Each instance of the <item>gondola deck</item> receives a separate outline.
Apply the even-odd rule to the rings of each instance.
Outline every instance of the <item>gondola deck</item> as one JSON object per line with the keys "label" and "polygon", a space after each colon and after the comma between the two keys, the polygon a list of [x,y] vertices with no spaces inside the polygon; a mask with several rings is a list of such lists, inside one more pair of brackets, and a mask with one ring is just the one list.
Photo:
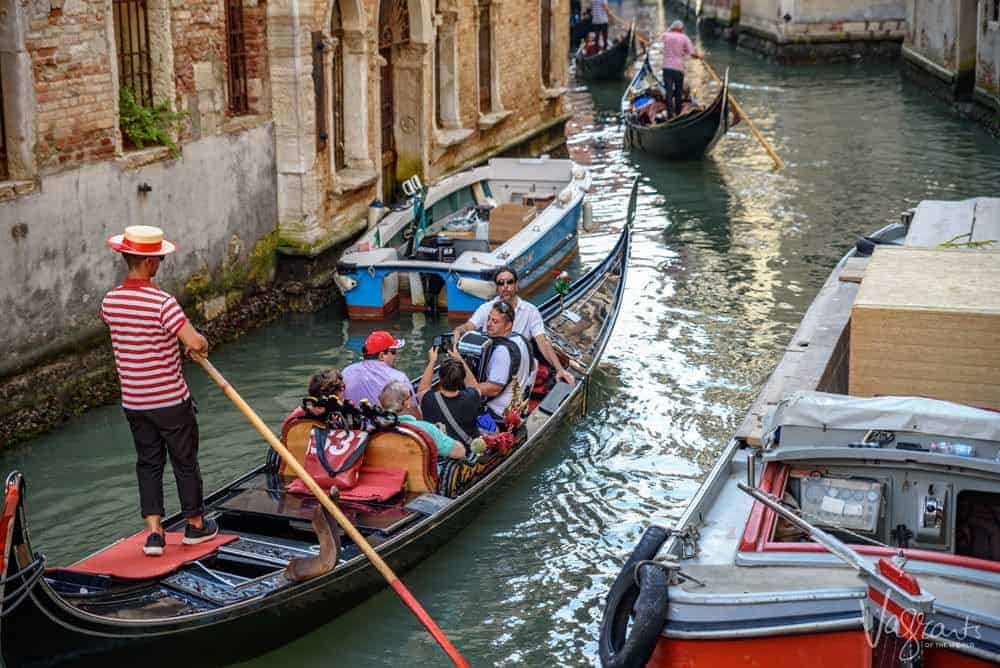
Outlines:
{"label": "gondola deck", "polygon": [[[386,584],[357,546],[342,536],[339,557],[334,570],[306,581],[293,581],[285,572],[290,561],[317,555],[317,537],[310,523],[318,501],[285,492],[272,463],[254,469],[206,498],[206,515],[216,517],[222,532],[237,537],[206,556],[160,577],[138,582],[79,573],[69,569],[49,569],[42,579],[36,572],[45,559],[33,552],[28,536],[23,477],[15,471],[8,479],[8,492],[15,494],[4,546],[6,584],[0,629],[3,659],[9,666],[102,664],[140,659],[144,665],[221,664],[252,656],[285,643],[366,599]],[[568,356],[578,381],[574,387],[557,387],[563,398],[551,397],[548,413],[536,409],[526,418],[521,440],[511,453],[475,470],[475,475],[456,477],[459,492],[453,499],[434,493],[410,493],[390,504],[344,503],[338,504],[381,556],[397,573],[410,568],[468,524],[473,514],[503,482],[524,468],[550,441],[546,436],[573,413],[582,412],[588,380],[604,349],[620,307],[627,264],[630,234],[628,225],[606,261],[575,282],[562,302],[555,296],[539,308],[554,344]],[[176,515],[163,522],[168,531],[183,529],[184,518]]]}

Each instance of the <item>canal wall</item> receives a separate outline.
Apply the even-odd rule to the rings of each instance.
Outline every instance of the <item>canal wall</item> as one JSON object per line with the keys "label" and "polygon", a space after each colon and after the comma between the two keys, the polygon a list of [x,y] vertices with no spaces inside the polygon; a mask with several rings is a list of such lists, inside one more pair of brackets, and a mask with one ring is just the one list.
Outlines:
{"label": "canal wall", "polygon": [[993,0],[948,0],[944,2],[932,2],[928,0],[907,0],[907,29],[902,51],[904,70],[908,76],[922,84],[926,90],[951,103],[962,113],[982,123],[995,132],[1000,133],[1000,11],[1000,4]]}

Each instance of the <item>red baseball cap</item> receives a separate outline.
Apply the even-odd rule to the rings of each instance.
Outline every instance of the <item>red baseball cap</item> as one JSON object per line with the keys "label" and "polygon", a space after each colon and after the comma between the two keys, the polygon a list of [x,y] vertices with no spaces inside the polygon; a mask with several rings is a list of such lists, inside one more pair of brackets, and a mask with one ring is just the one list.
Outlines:
{"label": "red baseball cap", "polygon": [[364,343],[364,353],[368,355],[375,355],[389,350],[401,348],[405,345],[405,340],[396,338],[388,332],[379,330],[371,333],[366,339]]}

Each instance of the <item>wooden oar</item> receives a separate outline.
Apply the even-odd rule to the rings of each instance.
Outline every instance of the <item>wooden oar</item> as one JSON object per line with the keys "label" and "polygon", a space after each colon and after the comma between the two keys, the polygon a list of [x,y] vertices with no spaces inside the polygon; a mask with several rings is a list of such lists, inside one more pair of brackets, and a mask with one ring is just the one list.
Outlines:
{"label": "wooden oar", "polygon": [[357,545],[403,601],[435,639],[456,666],[468,668],[468,664],[434,621],[394,573],[330,498],[327,492],[323,490],[296,459],[213,365],[206,358],[199,355],[192,355],[243,414],[305,484],[328,512],[332,515],[350,538]]}
{"label": "wooden oar", "polygon": [[[758,129],[751,119],[743,110],[730,93],[728,97],[730,103],[739,115],[742,120],[745,120],[753,133],[774,162],[778,171],[784,167],[784,163]],[[712,77],[721,85],[721,80],[709,63],[703,58],[700,59]]]}

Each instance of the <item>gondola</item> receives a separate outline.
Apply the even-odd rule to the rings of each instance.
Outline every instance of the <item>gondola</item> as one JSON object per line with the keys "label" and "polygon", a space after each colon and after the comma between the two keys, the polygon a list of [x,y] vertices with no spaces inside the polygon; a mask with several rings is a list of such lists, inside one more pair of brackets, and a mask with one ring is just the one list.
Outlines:
{"label": "gondola", "polygon": [[625,129],[625,147],[633,147],[663,158],[678,160],[697,159],[709,153],[729,128],[728,69],[723,79],[723,83],[714,99],[707,107],[653,125],[642,125],[637,122],[632,107],[633,98],[652,88],[665,89],[662,82],[651,67],[647,59],[636,74],[622,98],[621,111]]}
{"label": "gondola", "polygon": [[584,80],[617,80],[622,78],[633,59],[635,46],[635,31],[632,27],[619,41],[609,48],[592,56],[583,56],[578,50],[574,56],[577,78]]}
{"label": "gondola", "polygon": [[[16,470],[7,477],[0,526],[3,562],[0,584],[0,650],[6,666],[98,665],[199,666],[226,664],[252,657],[295,639],[381,591],[386,583],[357,547],[333,528],[335,555],[325,570],[303,579],[297,566],[325,552],[316,499],[287,493],[273,457],[206,498],[207,515],[219,521],[221,543],[207,554],[156,577],[133,579],[97,573],[87,566],[124,543],[120,542],[66,568],[49,568],[43,553],[35,551],[29,538],[25,479]],[[486,452],[474,462],[449,461],[438,481],[431,440],[401,423],[372,431],[365,455],[366,465],[372,453],[407,470],[407,487],[403,495],[384,503],[337,502],[390,567],[400,573],[414,566],[471,522],[474,515],[551,442],[553,432],[569,418],[585,411],[589,380],[607,343],[621,305],[626,277],[634,203],[630,203],[629,221],[606,259],[540,307],[550,338],[578,381],[573,385],[558,383],[531,407],[509,452]],[[178,514],[164,520],[168,535],[183,529],[185,519]],[[285,428],[282,438],[294,453],[299,423]],[[129,547],[142,568],[167,557],[148,559],[135,543]],[[308,430],[317,423],[302,420]]]}

